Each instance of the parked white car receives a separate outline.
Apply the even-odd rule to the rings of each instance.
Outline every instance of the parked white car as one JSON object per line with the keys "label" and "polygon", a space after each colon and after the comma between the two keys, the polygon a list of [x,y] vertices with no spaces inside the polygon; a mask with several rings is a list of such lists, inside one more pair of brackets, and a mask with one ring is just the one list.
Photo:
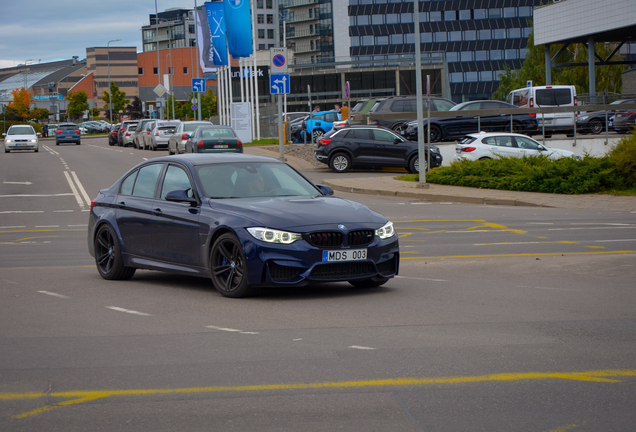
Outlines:
{"label": "parked white car", "polygon": [[500,157],[527,157],[544,155],[551,159],[559,159],[565,157],[572,157],[576,159],[581,159],[581,157],[570,151],[546,147],[537,141],[525,135],[510,133],[491,133],[483,132],[468,135],[456,145],[456,151],[452,162],[457,162],[465,160],[477,160],[494,159]]}
{"label": "parked white car", "polygon": [[180,154],[185,153],[185,144],[194,130],[200,126],[212,126],[212,123],[208,121],[187,121],[185,122],[181,122],[177,127],[173,135],[169,138],[168,147],[168,151],[170,155],[175,154]]}
{"label": "parked white car", "polygon": [[13,150],[32,150],[35,152],[39,152],[39,142],[38,138],[40,134],[35,132],[34,128],[30,125],[12,125],[6,133],[3,133],[4,141],[5,153],[8,153]]}

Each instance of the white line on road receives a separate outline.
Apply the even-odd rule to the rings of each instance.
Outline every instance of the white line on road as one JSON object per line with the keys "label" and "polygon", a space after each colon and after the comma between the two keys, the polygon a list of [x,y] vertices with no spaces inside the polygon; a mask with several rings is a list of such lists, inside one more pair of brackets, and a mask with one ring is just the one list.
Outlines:
{"label": "white line on road", "polygon": [[547,223],[539,222],[530,222],[527,224],[532,225],[554,225],[554,223],[549,223],[545,222]]}
{"label": "white line on road", "polygon": [[24,194],[4,195],[0,195],[0,198],[6,198],[25,197],[54,197],[69,196],[73,194],[69,193],[60,193],[58,194]]}
{"label": "white line on road", "polygon": [[636,228],[636,226],[612,226],[610,227],[590,227],[582,228],[584,227],[578,228],[552,228],[548,229],[548,231],[552,231],[573,230],[582,230],[603,229],[632,229]]}
{"label": "white line on road", "polygon": [[122,308],[113,306],[106,306],[106,308],[117,311],[132,314],[142,316],[150,316],[150,314]]}
{"label": "white line on road", "polygon": [[56,210],[52,212],[56,213],[63,213],[72,212],[75,210]]}
{"label": "white line on road", "polygon": [[2,211],[4,212],[0,212],[0,214],[10,214],[17,213],[15,214],[30,213],[44,213],[44,211]]}
{"label": "white line on road", "polygon": [[403,279],[420,280],[428,281],[441,282],[446,282],[447,280],[440,279],[424,278],[411,277],[399,276],[395,276],[395,278]]}
{"label": "white line on road", "polygon": [[85,224],[79,224],[75,225],[68,225],[68,227],[86,227],[89,225]]}
{"label": "white line on road", "polygon": [[70,186],[74,196],[75,196],[76,200],[81,208],[84,209],[84,203],[73,182],[71,178],[71,177],[67,171],[64,171],[64,174]]}
{"label": "white line on road", "polygon": [[368,350],[376,350],[376,348],[360,346],[352,345],[354,346],[352,346],[347,347],[351,349]]}
{"label": "white line on road", "polygon": [[251,334],[256,335],[254,334],[259,334],[258,332],[254,332],[244,331],[237,329],[228,328],[215,326],[206,326],[206,328],[208,328],[220,331],[230,332],[234,332],[244,334]]}
{"label": "white line on road", "polygon": [[71,174],[76,183],[79,190],[84,198],[85,201],[88,207],[91,205],[91,200],[86,192],[79,179],[74,171],[71,171]]}
{"label": "white line on road", "polygon": [[26,228],[26,226],[2,226],[4,227],[0,227],[0,229],[13,229],[22,228]]}
{"label": "white line on road", "polygon": [[36,291],[39,293],[45,294],[47,295],[65,299],[68,299],[69,297],[64,295],[52,292],[42,290],[40,291]]}
{"label": "white line on road", "polygon": [[559,288],[545,287],[534,287],[535,289],[552,290],[556,290],[573,291],[580,291],[582,290],[576,289]]}
{"label": "white line on road", "polygon": [[59,225],[50,225],[48,226],[35,226],[35,228],[59,228]]}
{"label": "white line on road", "polygon": [[604,223],[594,222],[592,223],[570,223],[570,225],[602,225],[621,226],[631,226],[634,224],[616,223]]}
{"label": "white line on road", "polygon": [[26,181],[28,182],[12,182],[4,181],[3,184],[7,184],[24,185],[30,185],[33,183]]}

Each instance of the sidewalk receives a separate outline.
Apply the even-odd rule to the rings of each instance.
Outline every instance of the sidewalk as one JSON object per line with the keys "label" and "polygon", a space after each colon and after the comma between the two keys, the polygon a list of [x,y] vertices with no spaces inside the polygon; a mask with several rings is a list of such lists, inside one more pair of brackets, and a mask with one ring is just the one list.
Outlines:
{"label": "sidewalk", "polygon": [[[497,205],[546,207],[576,209],[588,209],[618,211],[636,211],[636,196],[616,196],[596,194],[570,195],[509,191],[429,184],[429,188],[419,188],[417,183],[394,180],[397,174],[378,177],[362,178],[353,178],[330,172],[331,178],[324,180],[323,184],[327,185],[338,191],[354,193],[380,195],[419,199],[434,202],[447,202]],[[287,163],[300,170],[317,169],[304,159],[286,155]],[[249,154],[278,158],[278,153],[252,146],[246,146],[245,151]]]}

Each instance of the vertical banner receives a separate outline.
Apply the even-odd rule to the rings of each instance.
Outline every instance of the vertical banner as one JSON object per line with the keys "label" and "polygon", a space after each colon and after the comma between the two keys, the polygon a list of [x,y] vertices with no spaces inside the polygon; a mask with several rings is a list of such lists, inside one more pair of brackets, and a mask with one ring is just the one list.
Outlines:
{"label": "vertical banner", "polygon": [[226,30],[223,8],[223,5],[218,2],[206,2],[205,5],[207,17],[207,22],[210,32],[210,49],[207,56],[212,60],[215,65],[228,65],[227,51]]}
{"label": "vertical banner", "polygon": [[249,0],[223,0],[223,7],[225,14],[227,33],[227,41],[230,55],[234,58],[248,57],[253,53],[251,17]]}
{"label": "vertical banner", "polygon": [[199,58],[199,63],[203,72],[212,72],[216,70],[214,67],[214,62],[210,54],[212,47],[211,42],[212,40],[205,10],[202,6],[197,8],[195,12],[197,37],[197,45],[199,48],[198,52]]}

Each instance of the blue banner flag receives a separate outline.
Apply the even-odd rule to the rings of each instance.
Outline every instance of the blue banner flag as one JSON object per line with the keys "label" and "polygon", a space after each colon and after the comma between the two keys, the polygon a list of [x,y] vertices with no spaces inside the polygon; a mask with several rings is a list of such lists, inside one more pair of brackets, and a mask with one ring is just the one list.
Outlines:
{"label": "blue banner flag", "polygon": [[209,54],[212,48],[210,28],[208,24],[206,9],[202,6],[196,9],[195,14],[196,23],[197,45],[199,48],[198,53],[200,66],[203,72],[211,72],[216,70],[212,57]]}
{"label": "blue banner flag", "polygon": [[212,44],[208,56],[213,59],[214,65],[228,65],[227,52],[226,29],[223,6],[220,2],[206,2],[207,20],[210,28],[211,40]]}
{"label": "blue banner flag", "polygon": [[250,4],[249,0],[223,0],[223,5],[225,13],[227,33],[227,38],[230,55],[234,58],[248,57],[253,53],[252,37],[252,26],[250,10]]}

